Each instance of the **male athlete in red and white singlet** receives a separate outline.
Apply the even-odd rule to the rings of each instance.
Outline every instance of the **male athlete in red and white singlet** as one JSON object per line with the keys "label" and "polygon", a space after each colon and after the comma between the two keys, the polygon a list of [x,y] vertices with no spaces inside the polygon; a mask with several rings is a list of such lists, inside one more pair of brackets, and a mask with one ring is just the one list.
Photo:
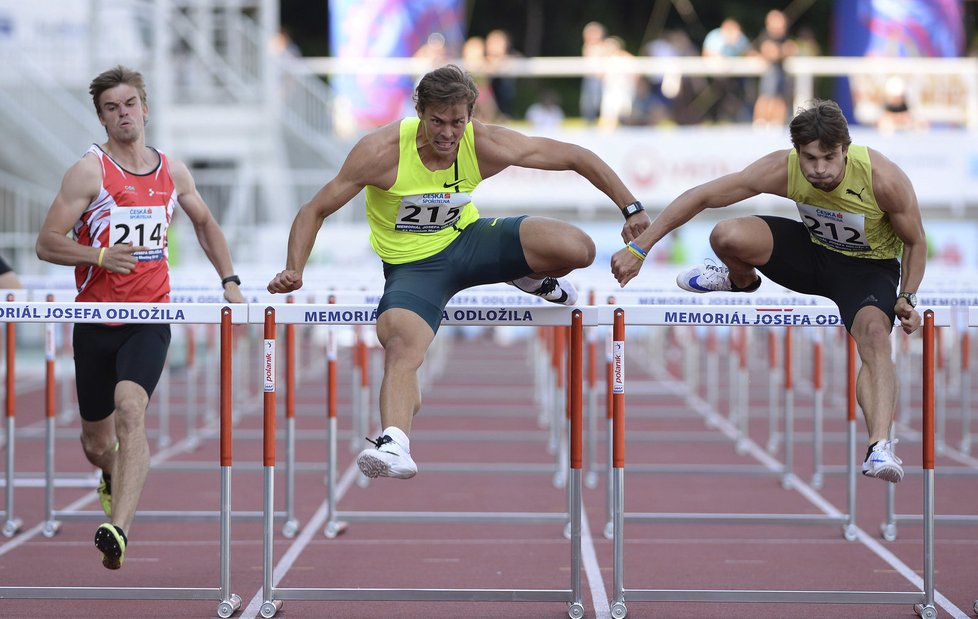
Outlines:
{"label": "male athlete in red and white singlet", "polygon": [[[97,76],[90,84],[90,94],[107,136],[106,143],[92,146],[66,173],[37,238],[36,249],[39,259],[76,268],[77,301],[112,303],[168,303],[170,288],[167,255],[167,231],[175,208],[179,205],[190,221],[203,250],[220,278],[226,300],[237,304],[244,301],[224,234],[200,195],[185,163],[169,158],[145,144],[145,126],[150,114],[143,79],[140,73],[119,65]],[[113,324],[78,323],[73,330],[75,378],[82,429],[81,442],[86,458],[103,472],[97,493],[109,521],[98,526],[94,538],[105,568],[117,569],[122,566],[137,505],[149,470],[149,449],[145,429],[145,411],[165,364],[170,338],[169,323]]]}
{"label": "male athlete in red and white singlet", "polygon": [[76,301],[107,302],[168,302],[170,288],[166,241],[168,228],[176,201],[173,181],[166,156],[158,152],[159,165],[147,174],[137,174],[124,169],[99,147],[93,144],[84,155],[99,158],[102,172],[102,181],[97,198],[86,208],[72,230],[78,243],[96,248],[109,247],[117,243],[129,243],[150,248],[134,254],[139,260],[130,273],[120,274],[92,265],[79,265],[75,267],[75,279],[78,292]]}

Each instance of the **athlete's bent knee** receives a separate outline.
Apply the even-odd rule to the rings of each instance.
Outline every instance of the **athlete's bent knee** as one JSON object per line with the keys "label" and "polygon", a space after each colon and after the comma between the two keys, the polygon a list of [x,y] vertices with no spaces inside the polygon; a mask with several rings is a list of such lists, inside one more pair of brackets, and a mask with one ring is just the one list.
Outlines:
{"label": "athlete's bent knee", "polygon": [[575,238],[570,245],[574,248],[573,257],[573,268],[585,268],[591,265],[596,257],[596,246],[592,238],[582,231],[576,229]]}
{"label": "athlete's bent knee", "polygon": [[728,254],[734,252],[742,246],[743,240],[738,232],[738,225],[733,221],[723,221],[716,224],[710,234],[710,246],[719,254]]}

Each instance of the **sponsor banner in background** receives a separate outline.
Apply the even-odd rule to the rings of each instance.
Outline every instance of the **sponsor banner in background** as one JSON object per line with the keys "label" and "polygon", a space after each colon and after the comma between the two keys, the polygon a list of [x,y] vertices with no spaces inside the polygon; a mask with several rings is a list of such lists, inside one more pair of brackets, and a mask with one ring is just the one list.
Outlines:
{"label": "sponsor banner in background", "polygon": [[[548,133],[552,137],[576,143],[590,149],[607,161],[633,192],[647,207],[660,208],[687,189],[725,174],[735,172],[769,152],[792,147],[786,131],[755,130],[750,127],[722,128],[620,129],[612,133],[566,130]],[[882,135],[874,130],[852,127],[853,143],[866,145],[879,151],[902,167],[913,183],[922,206],[963,206],[978,203],[978,148],[974,135],[964,130],[939,129],[910,133]],[[496,206],[511,207],[523,212],[540,208],[591,209],[610,208],[605,197],[584,179],[572,172],[554,172],[512,167],[481,183],[472,197],[480,208]],[[745,202],[764,206],[781,205],[795,212],[794,203],[774,196],[759,196]]]}

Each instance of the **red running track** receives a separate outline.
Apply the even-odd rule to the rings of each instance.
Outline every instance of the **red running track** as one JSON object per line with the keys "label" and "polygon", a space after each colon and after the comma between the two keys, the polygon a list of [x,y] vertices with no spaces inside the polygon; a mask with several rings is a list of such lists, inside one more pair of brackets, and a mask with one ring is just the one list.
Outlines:
{"label": "red running track", "polygon": [[[421,471],[413,481],[378,480],[365,487],[358,486],[350,439],[350,371],[340,367],[338,480],[340,511],[388,511],[393,517],[381,522],[351,522],[337,539],[325,538],[325,390],[322,358],[306,349],[297,391],[295,509],[301,528],[293,540],[284,537],[276,523],[273,560],[275,587],[566,589],[569,585],[570,551],[561,526],[552,524],[404,522],[398,511],[559,513],[566,510],[566,493],[553,485],[553,461],[534,389],[532,338],[501,344],[489,338],[463,339],[461,330],[445,329],[443,367],[425,388],[423,412],[416,418],[411,447]],[[635,523],[624,525],[624,572],[626,589],[752,589],[917,591],[923,563],[921,526],[901,523],[896,541],[882,541],[878,532],[884,516],[884,482],[858,479],[857,540],[846,542],[838,524],[790,525]],[[627,422],[625,505],[628,512],[819,514],[846,511],[845,479],[840,474],[827,474],[823,489],[782,490],[779,475],[628,473],[628,465],[754,465],[775,460],[762,450],[767,437],[765,369],[751,375],[751,443],[743,454],[689,408],[682,386],[667,372],[656,368],[639,346],[630,346]],[[99,520],[66,520],[52,539],[41,535],[44,507],[41,487],[16,486],[16,513],[26,524],[12,539],[0,539],[0,586],[169,587],[218,587],[219,528],[216,520],[137,518],[123,570],[104,571],[91,539]],[[190,511],[219,509],[219,472],[216,433],[192,449],[181,449],[184,374],[171,370],[174,447],[154,450],[154,465],[140,505],[142,510]],[[567,617],[567,606],[561,602],[288,601],[276,616],[288,618],[522,619]],[[759,619],[832,615],[855,619],[916,617],[909,605],[762,604],[682,602],[628,602],[628,617]],[[3,599],[0,609],[3,618],[148,618],[217,617],[217,598],[204,600]],[[969,617],[978,592],[974,558],[978,545],[978,526],[936,524],[935,577],[939,617]],[[606,478],[584,491],[583,600],[585,617],[609,618],[612,589],[612,542],[602,534],[608,519]],[[249,390],[254,407],[236,406],[241,418],[234,428],[233,509],[240,513],[262,509],[261,397]],[[262,526],[255,518],[234,518],[231,527],[231,590],[244,600],[236,617],[257,617],[262,599]],[[43,470],[43,392],[40,380],[18,381],[16,468],[21,479]],[[97,509],[93,478],[77,443],[77,420],[59,422],[55,465],[60,477],[82,473],[90,487],[58,487],[55,494],[58,509]],[[937,474],[937,514],[976,514],[975,476]],[[920,445],[907,440],[900,452],[909,473],[896,494],[897,513],[921,513]],[[832,466],[845,463],[843,411],[829,407],[824,461]],[[811,429],[809,393],[798,390],[796,431],[803,435]],[[796,442],[796,471],[802,481],[810,477],[811,447]],[[276,467],[276,505],[284,510],[284,474]],[[605,459],[603,417],[598,454],[585,454],[585,466]],[[472,464],[475,471],[450,471],[459,463]],[[937,468],[958,463],[939,455]],[[951,418],[946,429],[950,437],[958,430]],[[150,430],[158,428],[158,416],[151,413]],[[279,464],[284,456],[280,420]],[[526,464],[524,473],[502,470]]]}

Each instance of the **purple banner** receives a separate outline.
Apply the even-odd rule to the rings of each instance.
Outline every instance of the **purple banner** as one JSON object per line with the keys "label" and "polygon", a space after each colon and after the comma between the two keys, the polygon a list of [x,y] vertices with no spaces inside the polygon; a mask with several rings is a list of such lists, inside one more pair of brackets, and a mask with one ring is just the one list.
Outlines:
{"label": "purple banner", "polygon": [[[432,34],[439,43],[443,40],[447,58],[458,58],[463,36],[461,0],[330,0],[330,52],[337,57],[370,58],[412,57],[427,43]],[[417,76],[403,75],[346,75],[331,77],[330,82],[335,91],[338,113],[346,116],[340,123],[353,123],[359,129],[369,129],[383,125],[413,112],[412,94]]]}

